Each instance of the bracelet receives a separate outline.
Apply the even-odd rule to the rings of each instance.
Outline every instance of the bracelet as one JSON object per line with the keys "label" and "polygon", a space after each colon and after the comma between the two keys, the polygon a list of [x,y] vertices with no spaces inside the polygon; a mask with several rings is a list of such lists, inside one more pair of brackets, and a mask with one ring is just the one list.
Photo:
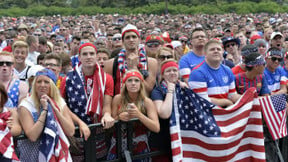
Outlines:
{"label": "bracelet", "polygon": [[167,94],[168,93],[172,93],[172,95],[174,91],[172,90],[168,90]]}
{"label": "bracelet", "polygon": [[38,119],[37,121],[41,122],[44,126],[45,123],[44,122]]}
{"label": "bracelet", "polygon": [[48,110],[46,109],[41,110],[44,111],[48,112]]}

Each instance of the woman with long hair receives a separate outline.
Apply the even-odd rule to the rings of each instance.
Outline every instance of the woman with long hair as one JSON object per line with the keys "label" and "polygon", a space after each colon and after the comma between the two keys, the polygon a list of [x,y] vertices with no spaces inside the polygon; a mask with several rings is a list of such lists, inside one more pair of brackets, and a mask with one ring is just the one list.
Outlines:
{"label": "woman with long hair", "polygon": [[18,119],[18,115],[16,109],[8,109],[5,105],[9,99],[4,85],[0,82],[0,135],[1,139],[0,148],[0,161],[3,162],[11,162],[13,158],[14,160],[18,160],[17,156],[16,156],[13,144],[13,137],[11,136],[17,136],[21,134],[21,126]]}
{"label": "woman with long hair", "polygon": [[[149,130],[153,132],[159,132],[160,128],[156,109],[151,99],[149,99],[146,95],[145,89],[143,81],[144,80],[140,72],[136,70],[130,70],[132,71],[127,71],[124,77],[123,82],[123,86],[121,90],[121,93],[115,96],[112,103],[112,117],[116,120],[120,120],[126,122],[133,118],[139,119],[140,123],[134,123],[133,128],[133,154],[137,154],[146,153],[150,151],[148,144],[148,139],[147,134]],[[110,150],[108,155],[108,159],[116,159],[116,142],[114,137],[111,142],[112,142]],[[123,142],[127,147],[126,135],[125,133],[121,136],[124,138]],[[125,127],[122,127],[122,131],[126,129]],[[150,159],[145,159],[142,161],[146,161]],[[122,148],[123,151],[127,148]]]}
{"label": "woman with long hair", "polygon": [[[24,162],[27,161],[49,161],[50,158],[57,161],[61,160],[60,156],[64,156],[62,160],[69,161],[71,161],[69,150],[69,143],[65,135],[69,136],[73,136],[75,131],[75,127],[69,114],[68,108],[64,100],[61,96],[58,89],[55,84],[57,79],[55,74],[49,69],[45,69],[36,73],[36,76],[32,84],[31,96],[27,97],[20,103],[19,108],[19,118],[24,132],[28,139],[19,141],[20,160]],[[62,150],[57,153],[57,149],[59,149],[59,146]],[[46,156],[47,151],[52,153]]]}

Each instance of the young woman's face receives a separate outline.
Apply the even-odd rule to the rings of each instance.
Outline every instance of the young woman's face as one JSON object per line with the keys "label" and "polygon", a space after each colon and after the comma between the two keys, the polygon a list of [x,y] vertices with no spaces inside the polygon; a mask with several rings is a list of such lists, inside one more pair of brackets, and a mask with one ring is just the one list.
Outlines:
{"label": "young woman's face", "polygon": [[126,87],[128,92],[139,92],[140,90],[141,84],[141,80],[137,77],[133,76],[133,77],[128,78],[126,82],[125,81]]}
{"label": "young woman's face", "polygon": [[49,95],[50,91],[50,78],[46,76],[41,75],[37,77],[36,80],[35,84],[36,84],[35,86],[37,95],[40,99],[43,94]]}
{"label": "young woman's face", "polygon": [[178,74],[179,76],[178,71],[179,70],[175,67],[169,67],[165,69],[163,75],[162,75],[164,80],[167,81],[174,83],[176,83],[178,80]]}

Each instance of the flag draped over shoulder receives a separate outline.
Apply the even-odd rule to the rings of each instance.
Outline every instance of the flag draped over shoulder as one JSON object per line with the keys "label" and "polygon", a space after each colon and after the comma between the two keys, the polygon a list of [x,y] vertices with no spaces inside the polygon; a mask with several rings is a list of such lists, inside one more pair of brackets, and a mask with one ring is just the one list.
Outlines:
{"label": "flag draped over shoulder", "polygon": [[4,112],[0,113],[0,153],[6,158],[10,159],[19,160],[15,152],[14,147],[12,135],[7,125],[7,121],[10,116],[10,112],[8,111],[6,112]]}
{"label": "flag draped over shoulder", "polygon": [[173,104],[173,109],[170,120],[170,130],[173,161],[177,162],[182,161],[246,161],[265,161],[265,154],[262,122],[261,111],[261,107],[255,89],[252,88],[247,90],[245,94],[235,104],[224,109],[218,106],[216,106],[199,96],[190,89],[182,89],[178,86],[174,95]]}
{"label": "flag draped over shoulder", "polygon": [[286,110],[286,95],[284,94],[280,94],[278,95],[266,96],[259,99],[262,107],[262,111],[266,124],[273,139],[274,140],[282,138],[286,136],[287,136],[286,115],[287,117]]}
{"label": "flag draped over shoulder", "polygon": [[72,159],[69,150],[69,142],[63,131],[54,111],[50,103],[48,103],[48,110],[43,133],[41,137],[41,139],[39,149],[39,161],[44,162],[68,162],[72,161]]}

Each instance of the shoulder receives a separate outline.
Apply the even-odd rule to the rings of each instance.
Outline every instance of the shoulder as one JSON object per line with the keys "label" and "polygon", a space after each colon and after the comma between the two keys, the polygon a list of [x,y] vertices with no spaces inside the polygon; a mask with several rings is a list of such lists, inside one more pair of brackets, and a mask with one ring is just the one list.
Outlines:
{"label": "shoulder", "polygon": [[116,94],[118,95],[115,95],[113,99],[113,103],[120,103],[120,102],[122,99],[121,94]]}
{"label": "shoulder", "polygon": [[157,60],[155,58],[149,57],[148,58],[148,64],[151,65],[157,65]]}
{"label": "shoulder", "polygon": [[114,60],[116,59],[113,58],[111,59],[110,59],[104,62],[104,69],[103,70],[107,73],[111,75],[112,75],[113,71]]}

